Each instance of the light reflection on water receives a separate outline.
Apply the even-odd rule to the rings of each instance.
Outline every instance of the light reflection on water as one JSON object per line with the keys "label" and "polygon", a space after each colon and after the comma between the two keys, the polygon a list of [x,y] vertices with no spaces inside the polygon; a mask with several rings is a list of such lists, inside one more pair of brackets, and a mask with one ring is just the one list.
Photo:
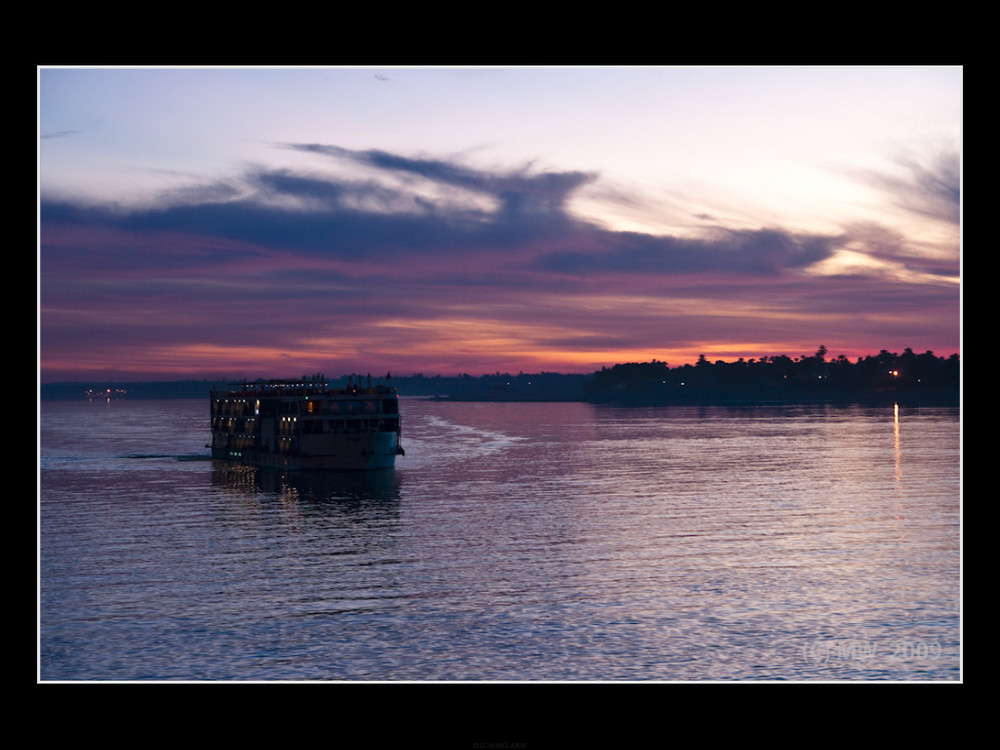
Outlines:
{"label": "light reflection on water", "polygon": [[405,455],[391,472],[285,476],[205,461],[206,405],[188,402],[45,403],[42,412],[41,567],[41,675],[43,679],[586,680],[726,680],[959,679],[959,426],[957,410],[853,407],[619,408],[572,404],[456,404],[403,399]]}

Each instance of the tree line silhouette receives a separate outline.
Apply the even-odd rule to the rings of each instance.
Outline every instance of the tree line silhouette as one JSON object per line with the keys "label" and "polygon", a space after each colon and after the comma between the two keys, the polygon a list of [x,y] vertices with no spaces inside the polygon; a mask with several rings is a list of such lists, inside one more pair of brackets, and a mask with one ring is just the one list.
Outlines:
{"label": "tree line silhouette", "polygon": [[727,362],[721,361],[709,362],[703,354],[696,363],[672,368],[665,362],[619,364],[596,373],[586,386],[587,399],[602,402],[625,401],[667,402],[717,399],[761,401],[774,400],[871,400],[908,398],[957,404],[960,390],[961,374],[959,355],[940,357],[929,351],[918,355],[908,348],[900,355],[883,350],[876,355],[861,357],[853,362],[843,355],[828,360],[826,347],[821,345],[814,355],[796,358],[780,355]]}
{"label": "tree line silhouette", "polygon": [[900,400],[923,403],[958,404],[962,371],[958,354],[942,358],[929,351],[918,355],[908,348],[901,354],[884,351],[852,361],[843,355],[829,358],[826,346],[820,346],[814,355],[794,358],[784,355],[710,362],[703,354],[696,363],[672,367],[666,362],[621,363],[590,374],[535,373],[514,375],[499,372],[478,376],[403,376],[392,380],[402,395],[425,396],[467,401],[588,401],[598,403],[650,403],[840,401]]}

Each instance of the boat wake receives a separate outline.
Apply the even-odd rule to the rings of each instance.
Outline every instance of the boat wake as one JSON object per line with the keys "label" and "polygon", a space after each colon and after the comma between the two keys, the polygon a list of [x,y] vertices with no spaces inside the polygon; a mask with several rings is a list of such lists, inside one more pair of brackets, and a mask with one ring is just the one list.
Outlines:
{"label": "boat wake", "polygon": [[154,454],[133,454],[96,456],[46,456],[41,458],[40,467],[44,469],[53,469],[62,466],[89,466],[96,467],[104,465],[108,462],[125,461],[165,461],[188,462],[209,462],[213,459],[207,454]]}
{"label": "boat wake", "polygon": [[528,439],[499,431],[485,429],[453,421],[437,416],[428,416],[418,421],[413,419],[413,429],[407,435],[408,458],[428,455],[449,460],[479,458],[512,449]]}

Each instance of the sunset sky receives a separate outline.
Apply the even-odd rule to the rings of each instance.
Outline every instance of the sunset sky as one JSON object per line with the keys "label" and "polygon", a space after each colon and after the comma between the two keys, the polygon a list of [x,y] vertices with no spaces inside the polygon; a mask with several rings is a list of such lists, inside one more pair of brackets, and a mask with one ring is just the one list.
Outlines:
{"label": "sunset sky", "polygon": [[777,67],[349,68],[38,69],[38,338],[41,381],[158,379],[395,373],[590,372],[619,363],[657,359],[676,366],[697,360],[811,355],[821,345],[852,358],[881,351],[960,352],[962,68],[955,67]]}

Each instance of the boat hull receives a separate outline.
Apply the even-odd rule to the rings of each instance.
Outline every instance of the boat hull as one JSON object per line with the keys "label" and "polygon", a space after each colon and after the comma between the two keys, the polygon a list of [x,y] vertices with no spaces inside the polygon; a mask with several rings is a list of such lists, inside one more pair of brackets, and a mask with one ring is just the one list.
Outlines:
{"label": "boat hull", "polygon": [[249,466],[287,470],[326,470],[359,471],[394,468],[396,456],[401,453],[396,433],[367,433],[369,434],[328,436],[321,448],[314,447],[309,454],[274,452],[255,447],[231,449],[219,446],[213,447],[212,458]]}

